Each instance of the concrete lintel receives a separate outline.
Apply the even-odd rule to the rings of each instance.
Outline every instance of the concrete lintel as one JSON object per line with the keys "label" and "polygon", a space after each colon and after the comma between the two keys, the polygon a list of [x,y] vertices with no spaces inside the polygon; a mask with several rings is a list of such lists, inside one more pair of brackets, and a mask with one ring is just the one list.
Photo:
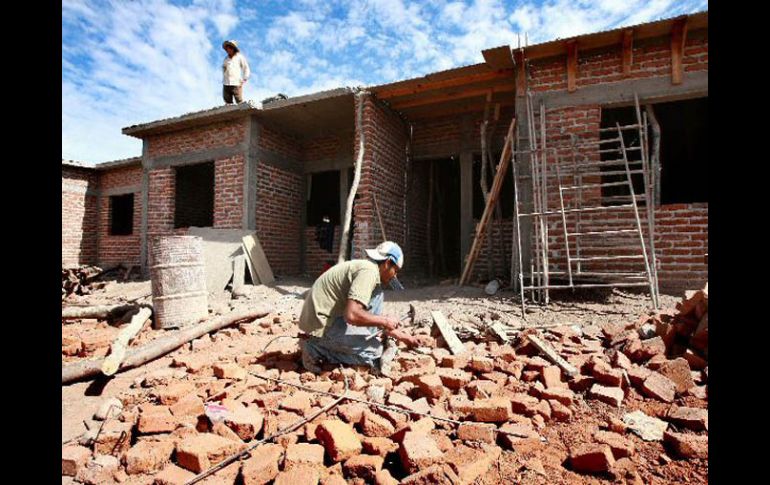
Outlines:
{"label": "concrete lintel", "polygon": [[105,196],[110,196],[123,195],[131,193],[137,193],[142,191],[142,185],[125,186],[121,187],[116,187],[100,191],[100,195]]}
{"label": "concrete lintel", "polygon": [[303,164],[303,170],[305,174],[336,170],[344,170],[354,166],[353,154],[335,158],[309,161]]}
{"label": "concrete lintel", "polygon": [[569,93],[565,90],[549,91],[533,94],[533,102],[536,107],[542,99],[547,109],[586,105],[618,106],[634,104],[634,92],[638,95],[641,104],[653,102],[660,102],[699,97],[708,95],[708,71],[686,72],[682,84],[672,86],[669,74],[664,76],[599,84],[578,88],[575,92]]}
{"label": "concrete lintel", "polygon": [[257,155],[260,163],[264,163],[267,165],[275,167],[285,171],[301,174],[303,171],[301,162],[293,157],[287,157],[281,154],[260,148],[257,151]]}
{"label": "concrete lintel", "polygon": [[166,168],[200,163],[229,158],[238,155],[245,155],[249,146],[245,143],[235,145],[231,146],[200,150],[177,155],[168,155],[151,158],[143,158],[143,166],[150,169]]}

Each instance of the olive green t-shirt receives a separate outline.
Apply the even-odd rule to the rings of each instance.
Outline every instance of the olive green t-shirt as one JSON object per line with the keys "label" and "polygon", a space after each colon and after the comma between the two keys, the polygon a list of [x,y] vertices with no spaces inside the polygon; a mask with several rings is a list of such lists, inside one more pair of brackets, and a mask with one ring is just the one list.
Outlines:
{"label": "olive green t-shirt", "polygon": [[319,337],[323,335],[324,329],[338,317],[343,315],[348,298],[361,302],[367,309],[373,291],[380,282],[380,276],[377,264],[369,260],[358,259],[337,264],[328,270],[317,279],[306,296],[299,320],[299,326],[301,330],[309,334]]}

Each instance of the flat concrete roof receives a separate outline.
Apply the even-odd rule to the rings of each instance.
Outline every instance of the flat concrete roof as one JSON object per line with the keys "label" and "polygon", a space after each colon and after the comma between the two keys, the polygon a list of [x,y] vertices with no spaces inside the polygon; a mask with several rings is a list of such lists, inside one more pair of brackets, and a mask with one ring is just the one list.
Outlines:
{"label": "flat concrete roof", "polygon": [[123,159],[112,161],[104,162],[96,164],[95,168],[98,170],[104,170],[137,165],[141,165],[142,161],[141,157],[130,157],[132,158]]}
{"label": "flat concrete roof", "polygon": [[121,130],[123,134],[140,138],[147,135],[161,133],[176,130],[181,128],[214,122],[235,119],[258,111],[258,108],[250,101],[237,104],[220,106],[213,108],[196,112],[187,113],[179,116],[126,127]]}
{"label": "flat concrete roof", "polygon": [[72,160],[62,159],[62,165],[65,166],[80,168],[89,169],[93,169],[94,167],[86,164],[83,162]]}

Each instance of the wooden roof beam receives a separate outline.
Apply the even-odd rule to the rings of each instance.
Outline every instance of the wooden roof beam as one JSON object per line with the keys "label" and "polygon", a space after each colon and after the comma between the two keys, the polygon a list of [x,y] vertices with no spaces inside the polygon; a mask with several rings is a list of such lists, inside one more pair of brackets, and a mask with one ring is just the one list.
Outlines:
{"label": "wooden roof beam", "polygon": [[567,78],[568,92],[573,92],[577,89],[576,85],[576,81],[578,73],[578,64],[577,60],[578,56],[578,48],[576,40],[571,40],[566,42],[567,56]]}
{"label": "wooden roof beam", "polygon": [[512,52],[510,46],[505,45],[499,47],[483,50],[482,53],[486,63],[491,69],[512,69],[514,66],[514,61],[512,57]]}
{"label": "wooden roof beam", "polygon": [[373,91],[379,99],[392,99],[390,98],[419,94],[428,91],[465,85],[480,82],[508,79],[513,77],[513,69],[503,69],[490,72],[437,81],[432,81],[428,80],[406,87],[377,90]]}
{"label": "wooden roof beam", "polygon": [[672,26],[671,35],[671,80],[673,85],[677,85],[682,83],[683,75],[683,59],[684,47],[686,39],[688,17],[684,16],[675,20]]}
{"label": "wooden roof beam", "polygon": [[623,34],[622,47],[622,72],[624,77],[630,76],[631,72],[631,66],[633,58],[633,44],[634,28],[624,30]]}
{"label": "wooden roof beam", "polygon": [[526,92],[526,68],[522,49],[516,49],[514,52],[514,58],[516,66],[516,78],[515,82],[516,90],[516,97],[524,97]]}
{"label": "wooden roof beam", "polygon": [[420,106],[473,97],[484,96],[489,92],[496,93],[513,91],[515,87],[512,83],[503,85],[476,89],[467,89],[454,93],[411,100],[398,103],[392,103],[391,108],[399,110],[406,108]]}

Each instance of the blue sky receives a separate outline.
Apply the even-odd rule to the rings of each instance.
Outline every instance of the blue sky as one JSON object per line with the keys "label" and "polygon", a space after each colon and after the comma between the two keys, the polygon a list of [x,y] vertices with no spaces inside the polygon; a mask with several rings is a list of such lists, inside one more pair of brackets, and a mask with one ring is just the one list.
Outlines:
{"label": "blue sky", "polygon": [[141,155],[141,142],[120,133],[122,127],[221,105],[221,63],[225,54],[220,45],[224,39],[236,39],[252,68],[252,77],[245,87],[244,98],[258,102],[279,92],[294,96],[337,87],[380,84],[483,61],[481,49],[507,44],[514,46],[526,36],[530,44],[707,10],[706,0],[527,0],[409,1],[399,0],[251,0],[176,0],[64,0],[62,4],[62,158],[94,163]]}

